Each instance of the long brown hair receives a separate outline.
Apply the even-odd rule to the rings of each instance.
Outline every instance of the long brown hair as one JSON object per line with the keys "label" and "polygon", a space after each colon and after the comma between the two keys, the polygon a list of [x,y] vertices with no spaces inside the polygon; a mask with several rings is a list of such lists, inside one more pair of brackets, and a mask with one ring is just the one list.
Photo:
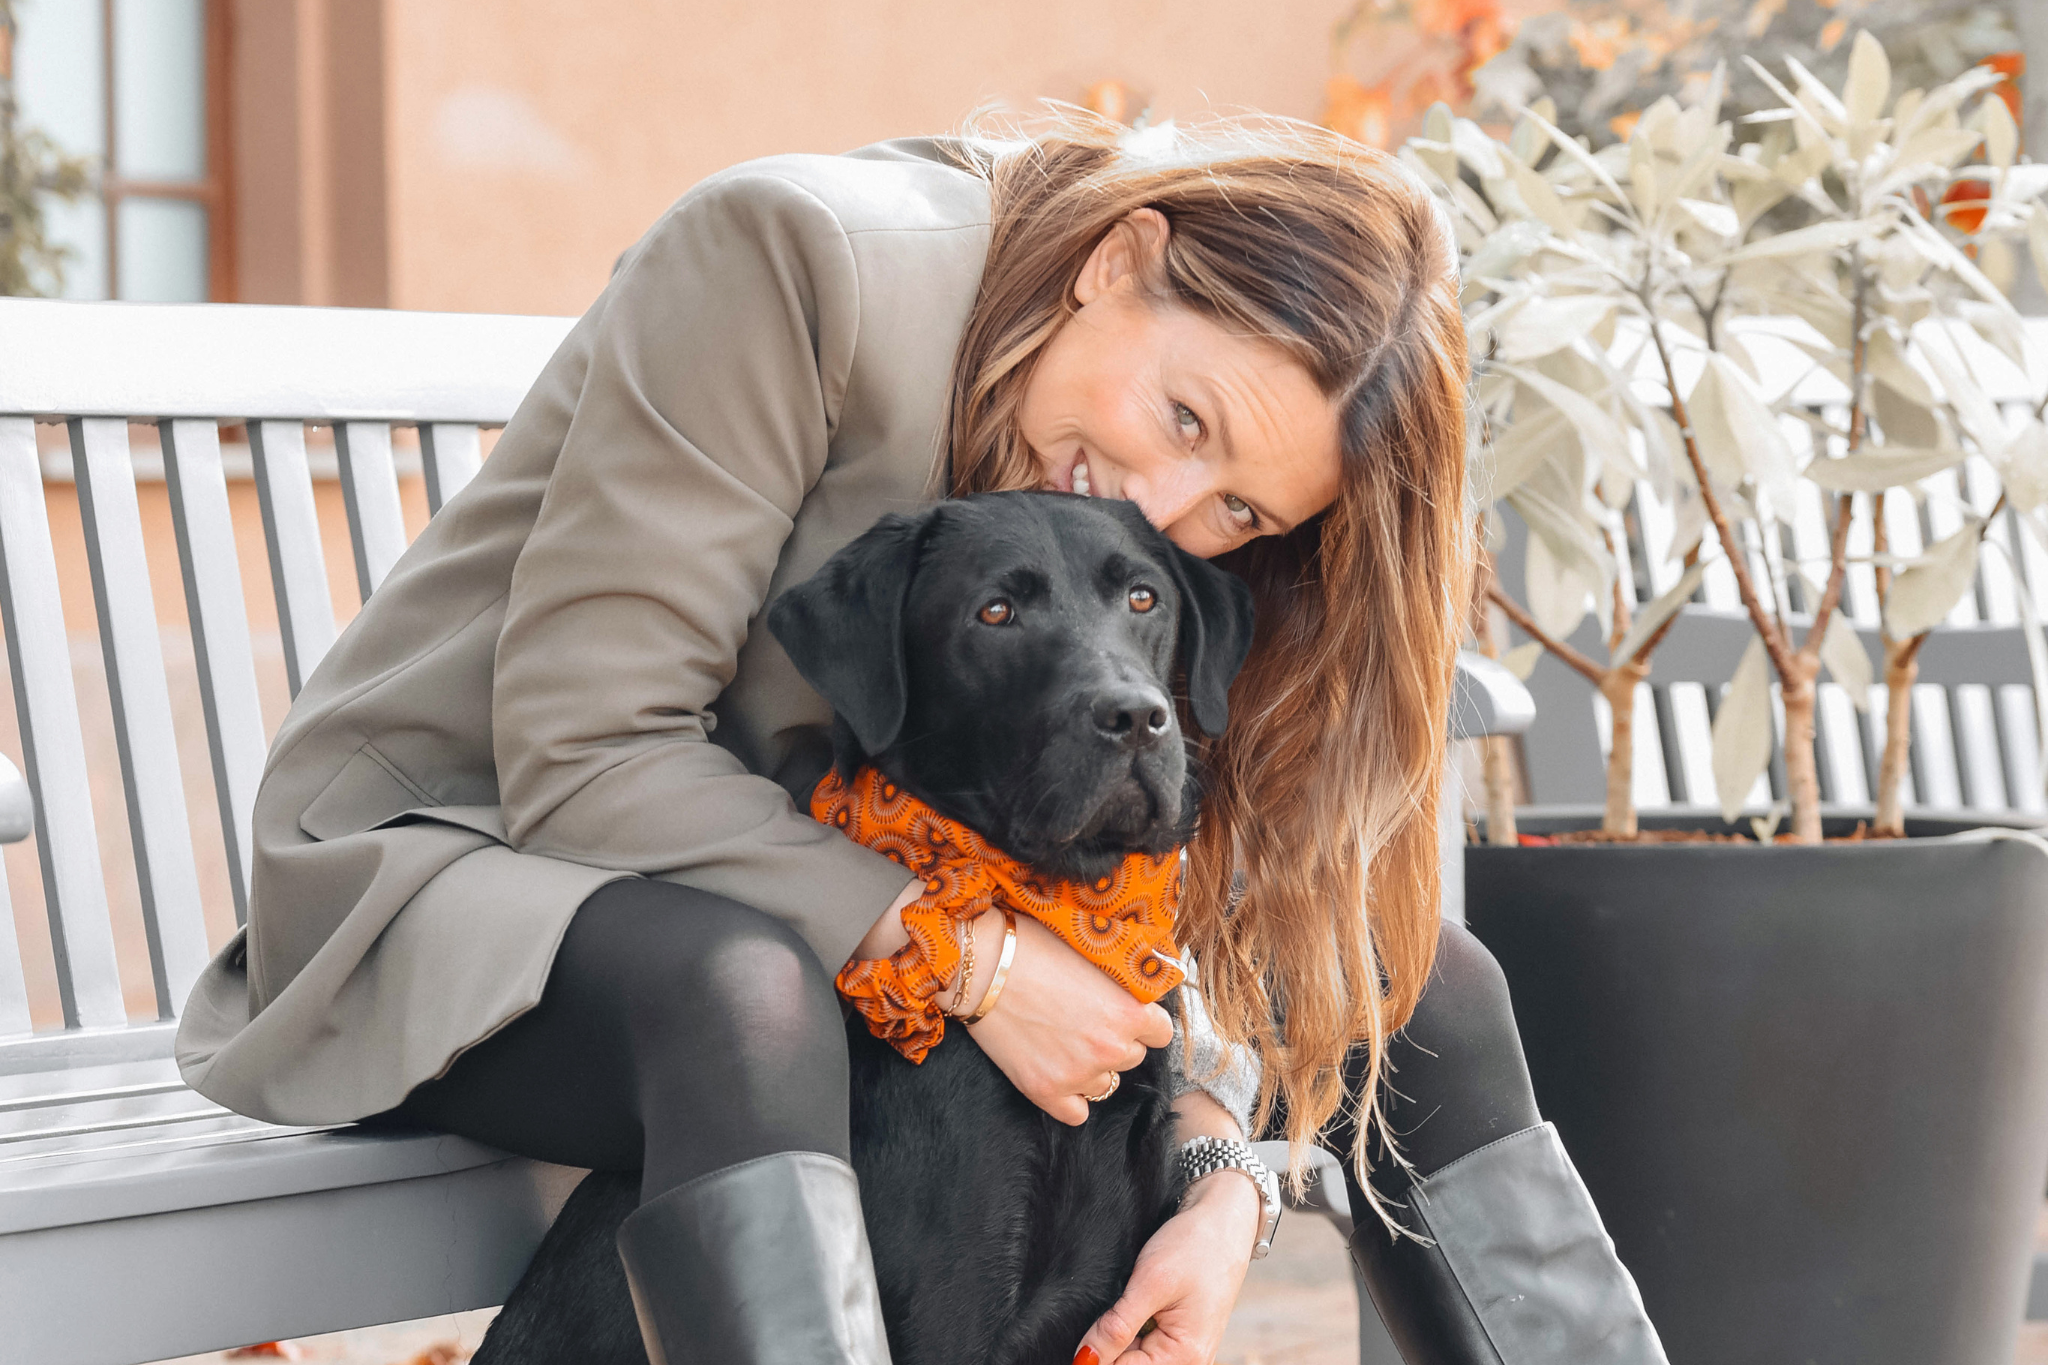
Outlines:
{"label": "long brown hair", "polygon": [[1469,571],[1464,479],[1466,357],[1453,240],[1427,189],[1394,159],[1319,128],[1283,120],[1224,119],[1139,133],[1063,108],[1001,140],[969,136],[960,153],[992,189],[992,245],[956,361],[948,433],[953,493],[1038,486],[1043,477],[1017,426],[1020,401],[1042,348],[1076,310],[1072,287],[1089,253],[1113,226],[1138,207],[1156,208],[1171,224],[1155,294],[1282,349],[1339,405],[1343,473],[1335,504],[1288,535],[1261,538],[1218,559],[1252,585],[1259,614],[1253,652],[1231,691],[1228,733],[1205,744],[1207,787],[1179,929],[1201,964],[1204,995],[1224,1037],[1256,1046],[1264,1064],[1258,1123],[1281,1102],[1290,1139],[1311,1142],[1344,1101],[1342,1059],[1361,1040],[1368,1048],[1355,1159],[1364,1184],[1368,1131],[1385,1128],[1381,1097],[1386,1039],[1411,1016],[1434,958],[1439,910],[1438,807],[1452,673]]}

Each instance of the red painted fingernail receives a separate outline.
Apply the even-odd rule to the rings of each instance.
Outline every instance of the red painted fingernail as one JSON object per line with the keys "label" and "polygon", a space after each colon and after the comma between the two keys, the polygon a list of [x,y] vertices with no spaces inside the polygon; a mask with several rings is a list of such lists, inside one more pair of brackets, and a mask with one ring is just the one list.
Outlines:
{"label": "red painted fingernail", "polygon": [[1073,1365],[1099,1365],[1099,1355],[1093,1347],[1083,1344],[1077,1351]]}

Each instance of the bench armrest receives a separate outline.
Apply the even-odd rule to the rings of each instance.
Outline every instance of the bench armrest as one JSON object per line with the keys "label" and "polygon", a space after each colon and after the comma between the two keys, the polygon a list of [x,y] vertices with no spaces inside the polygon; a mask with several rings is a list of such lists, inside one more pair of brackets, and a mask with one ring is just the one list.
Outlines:
{"label": "bench armrest", "polygon": [[1471,651],[1460,651],[1457,658],[1449,732],[1454,739],[1524,733],[1535,719],[1535,703],[1524,683],[1500,663]]}

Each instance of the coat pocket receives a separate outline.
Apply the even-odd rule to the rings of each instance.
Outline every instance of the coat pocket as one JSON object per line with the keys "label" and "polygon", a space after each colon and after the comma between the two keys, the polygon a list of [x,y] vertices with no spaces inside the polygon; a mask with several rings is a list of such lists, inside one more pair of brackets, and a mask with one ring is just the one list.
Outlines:
{"label": "coat pocket", "polygon": [[410,781],[368,743],[364,743],[298,817],[301,830],[317,840],[331,840],[370,829],[412,810],[439,805],[431,796]]}

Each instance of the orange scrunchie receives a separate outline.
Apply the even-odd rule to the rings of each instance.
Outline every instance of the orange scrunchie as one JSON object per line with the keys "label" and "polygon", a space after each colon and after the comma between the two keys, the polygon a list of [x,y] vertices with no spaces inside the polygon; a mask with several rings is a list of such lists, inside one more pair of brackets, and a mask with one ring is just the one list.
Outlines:
{"label": "orange scrunchie", "polygon": [[1155,1001],[1184,979],[1172,933],[1180,886],[1178,855],[1129,854],[1111,874],[1091,883],[1048,880],[987,843],[969,827],[942,815],[871,768],[861,768],[849,783],[832,771],[813,789],[812,817],[925,878],[924,894],[901,913],[911,941],[887,959],[850,961],[837,975],[836,987],[868,1020],[870,1031],[917,1064],[944,1037],[945,1017],[934,998],[956,974],[961,956],[954,926],[1002,905],[1038,920],[1144,1003]]}

